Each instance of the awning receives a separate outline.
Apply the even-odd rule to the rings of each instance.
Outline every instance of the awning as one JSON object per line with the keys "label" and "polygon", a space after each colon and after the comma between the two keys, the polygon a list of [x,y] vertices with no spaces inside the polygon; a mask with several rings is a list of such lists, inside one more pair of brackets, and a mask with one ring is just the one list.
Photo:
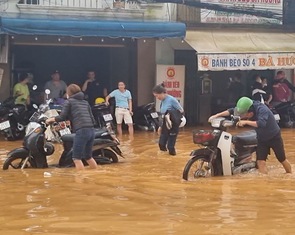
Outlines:
{"label": "awning", "polygon": [[197,52],[198,62],[198,70],[201,71],[240,70],[250,70],[254,69],[258,70],[271,69],[294,69],[295,65],[295,33],[277,32],[260,32],[235,30],[214,30],[205,30],[187,31],[185,41]]}
{"label": "awning", "polygon": [[64,36],[83,37],[87,36],[110,37],[115,38],[119,37],[140,38],[173,38],[175,37],[184,38],[186,29],[185,24],[181,23],[173,22],[133,21],[122,21],[118,20],[114,21],[109,21],[82,19],[47,19],[25,18],[1,17],[0,34],[23,35],[51,35]]}

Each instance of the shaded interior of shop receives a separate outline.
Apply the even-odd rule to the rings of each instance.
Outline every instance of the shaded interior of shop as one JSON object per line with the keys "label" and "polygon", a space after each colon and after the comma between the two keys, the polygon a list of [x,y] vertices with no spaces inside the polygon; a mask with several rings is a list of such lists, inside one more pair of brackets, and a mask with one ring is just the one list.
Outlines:
{"label": "shaded interior of shop", "polygon": [[62,79],[68,84],[73,83],[82,84],[86,80],[87,70],[95,70],[97,79],[109,90],[116,88],[118,81],[124,81],[128,87],[132,87],[132,76],[130,58],[133,56],[130,47],[118,47],[114,48],[96,47],[72,47],[50,46],[19,46],[17,45],[12,47],[12,54],[13,66],[12,70],[13,76],[13,83],[17,83],[17,76],[21,71],[31,72],[34,77],[34,83],[42,88],[44,86],[45,82],[51,79],[51,73],[55,70],[59,70]]}
{"label": "shaded interior of shop", "polygon": [[185,65],[185,92],[184,103],[185,117],[186,115],[188,125],[195,125],[199,124],[200,91],[200,81],[197,77],[196,68],[196,60],[195,51],[191,50],[176,50],[175,53],[175,60],[174,58],[175,65]]}

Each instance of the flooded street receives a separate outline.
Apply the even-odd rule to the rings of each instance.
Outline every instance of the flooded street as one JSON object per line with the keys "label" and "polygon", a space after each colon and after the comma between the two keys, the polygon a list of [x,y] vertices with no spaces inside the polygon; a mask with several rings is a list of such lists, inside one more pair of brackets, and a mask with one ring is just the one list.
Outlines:
{"label": "flooded street", "polygon": [[[60,169],[56,168],[15,170],[0,171],[1,208],[0,215],[0,233],[7,235],[34,234],[77,234],[156,235],[170,235],[174,234],[189,235],[195,234],[204,235],[228,234],[233,235],[246,235],[250,234],[267,235],[294,234],[295,228],[294,218],[295,202],[295,173],[288,176],[273,155],[267,163],[269,171],[269,175],[261,175],[254,171],[250,173],[236,176],[199,179],[193,182],[182,181],[182,172],[191,151],[199,147],[192,142],[192,129],[181,130],[176,147],[178,156],[171,156],[166,153],[158,151],[157,141],[158,137],[156,133],[146,132],[136,132],[134,140],[130,141],[127,136],[123,136],[120,147],[126,159],[119,158],[119,164],[102,165],[96,170],[86,170],[78,173],[74,168],[68,169]],[[288,159],[295,171],[295,129],[282,129]],[[9,142],[2,140],[0,144],[0,165],[2,170],[2,165],[8,151],[21,145],[21,141]],[[56,144],[56,153],[48,158],[49,163],[56,163],[62,151],[62,147]]]}

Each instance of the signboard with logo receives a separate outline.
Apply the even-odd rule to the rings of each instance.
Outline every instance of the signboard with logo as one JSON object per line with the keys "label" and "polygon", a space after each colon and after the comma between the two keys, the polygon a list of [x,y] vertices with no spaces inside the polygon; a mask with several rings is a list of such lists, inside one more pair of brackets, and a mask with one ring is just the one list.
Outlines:
{"label": "signboard with logo", "polygon": [[[250,15],[243,14],[230,12],[224,12],[205,9],[201,9],[201,23],[211,23],[234,24],[282,24],[282,20],[275,19],[271,18],[267,18]],[[268,11],[274,12],[282,15],[283,10],[283,0],[201,0],[202,3],[206,3],[219,5],[227,7],[235,8],[235,7],[249,10],[253,9],[254,10],[259,10],[267,12]]]}
{"label": "signboard with logo", "polygon": [[294,69],[295,65],[295,53],[267,53],[263,54],[198,54],[198,71],[209,71],[236,70],[251,70],[282,69]]}
{"label": "signboard with logo", "polygon": [[[184,93],[185,73],[185,66],[183,65],[157,65],[156,78],[156,84],[159,84],[164,83],[168,94],[174,96],[180,103],[183,108],[184,98]],[[156,103],[156,109],[159,110],[160,104],[159,100],[157,100]]]}

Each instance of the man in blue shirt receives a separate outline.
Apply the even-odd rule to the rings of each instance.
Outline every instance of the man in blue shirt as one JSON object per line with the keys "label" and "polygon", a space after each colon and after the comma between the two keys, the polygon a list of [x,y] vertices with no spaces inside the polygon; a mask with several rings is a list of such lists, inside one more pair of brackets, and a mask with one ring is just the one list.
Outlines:
{"label": "man in blue shirt", "polygon": [[126,125],[127,123],[130,137],[133,137],[133,132],[134,132],[133,128],[133,124],[132,115],[133,115],[132,108],[132,97],[130,91],[125,88],[125,83],[123,82],[119,82],[118,85],[118,89],[117,89],[113,91],[107,96],[106,97],[106,104],[109,105],[109,99],[113,97],[115,98],[116,106],[115,113],[117,125],[117,131],[119,136],[123,135],[122,134],[122,126],[123,118]]}
{"label": "man in blue shirt", "polygon": [[258,101],[254,101],[247,97],[243,97],[238,100],[235,108],[231,108],[227,110],[220,113],[214,115],[209,118],[209,121],[218,117],[229,116],[233,114],[241,116],[241,120],[237,124],[237,126],[243,127],[247,125],[250,126],[255,127],[257,135],[257,139],[258,143],[256,153],[257,161],[257,165],[259,172],[267,174],[266,160],[269,153],[272,148],[278,161],[282,164],[287,174],[292,172],[291,166],[285,155],[283,140],[281,136],[281,132],[272,112],[267,106],[262,103]]}

